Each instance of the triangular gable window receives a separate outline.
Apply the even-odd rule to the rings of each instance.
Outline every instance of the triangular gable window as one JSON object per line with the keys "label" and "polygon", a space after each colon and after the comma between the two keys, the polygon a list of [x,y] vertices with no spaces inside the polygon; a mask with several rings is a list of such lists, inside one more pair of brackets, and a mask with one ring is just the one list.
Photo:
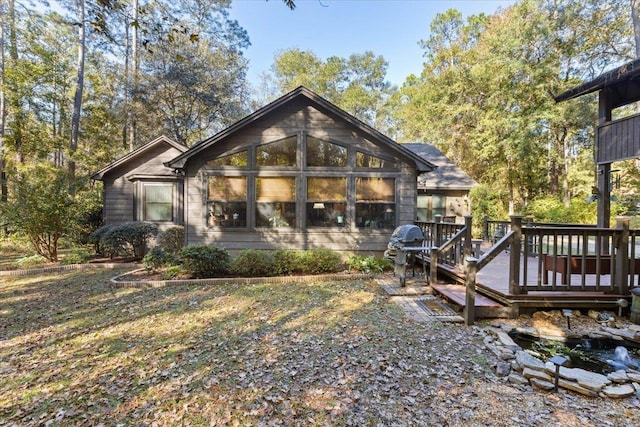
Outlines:
{"label": "triangular gable window", "polygon": [[345,167],[347,164],[347,148],[340,145],[319,139],[311,136],[307,136],[307,141],[306,145],[307,149],[307,166],[314,167]]}
{"label": "triangular gable window", "polygon": [[360,152],[356,152],[356,167],[361,168],[372,168],[379,169],[396,168],[397,166],[396,162],[388,160]]}
{"label": "triangular gable window", "polygon": [[246,150],[237,153],[219,157],[211,160],[207,162],[207,166],[218,167],[228,166],[239,167],[248,167],[248,151]]}
{"label": "triangular gable window", "polygon": [[287,138],[274,142],[258,146],[256,149],[256,162],[257,166],[277,166],[281,167],[296,166],[297,162],[297,136],[292,136]]}

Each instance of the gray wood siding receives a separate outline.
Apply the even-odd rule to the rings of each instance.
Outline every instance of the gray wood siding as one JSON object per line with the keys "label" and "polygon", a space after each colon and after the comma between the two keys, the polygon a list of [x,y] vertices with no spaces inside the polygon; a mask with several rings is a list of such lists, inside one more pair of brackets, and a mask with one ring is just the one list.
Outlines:
{"label": "gray wood siding", "polygon": [[600,126],[597,128],[597,136],[598,140],[597,147],[596,160],[598,164],[602,164],[611,163],[615,161],[640,157],[640,115],[635,115]]}
{"label": "gray wood siding", "polygon": [[[181,154],[181,152],[168,144],[163,143],[153,147],[120,166],[108,172],[104,178],[104,190],[103,215],[105,224],[117,225],[135,220],[135,183],[126,178],[132,175],[165,175],[172,177],[172,171],[162,164]],[[179,194],[177,199],[181,200]]]}
{"label": "gray wood siding", "polygon": [[[189,160],[186,166],[185,189],[185,225],[187,244],[216,244],[232,251],[250,248],[261,249],[274,249],[285,248],[298,249],[325,248],[341,251],[357,251],[365,253],[380,252],[386,249],[392,230],[363,230],[356,228],[352,217],[349,226],[343,229],[302,230],[264,229],[216,229],[207,226],[206,203],[206,177],[210,174],[222,174],[229,175],[243,172],[226,168],[224,173],[206,166],[207,161],[224,153],[236,151],[241,148],[274,141],[303,132],[315,137],[358,149],[370,154],[397,160],[399,171],[383,171],[348,168],[346,173],[352,180],[356,176],[375,176],[394,177],[396,181],[396,224],[412,223],[416,218],[415,200],[417,189],[417,179],[414,165],[390,152],[384,143],[367,139],[358,130],[347,123],[323,113],[312,107],[300,102],[291,104],[255,121],[251,126],[240,130],[225,140],[217,142],[208,150]],[[275,171],[264,168],[251,171],[252,176],[289,173],[300,174],[304,167]],[[316,170],[307,172],[313,174],[345,176],[345,169],[322,171]],[[298,191],[303,191],[303,182],[298,182]]]}

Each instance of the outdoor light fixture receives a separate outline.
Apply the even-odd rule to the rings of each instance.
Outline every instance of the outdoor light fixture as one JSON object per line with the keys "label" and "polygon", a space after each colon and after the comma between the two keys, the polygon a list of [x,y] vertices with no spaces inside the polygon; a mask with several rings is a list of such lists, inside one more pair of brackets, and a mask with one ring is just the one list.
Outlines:
{"label": "outdoor light fixture", "polygon": [[572,310],[568,309],[562,309],[562,313],[564,317],[565,316],[567,320],[567,328],[570,329],[571,329],[570,320],[571,315],[572,317]]}
{"label": "outdoor light fixture", "polygon": [[561,356],[557,355],[549,359],[555,366],[556,367],[555,372],[554,390],[557,394],[558,390],[559,376],[560,367],[566,363],[567,359]]}

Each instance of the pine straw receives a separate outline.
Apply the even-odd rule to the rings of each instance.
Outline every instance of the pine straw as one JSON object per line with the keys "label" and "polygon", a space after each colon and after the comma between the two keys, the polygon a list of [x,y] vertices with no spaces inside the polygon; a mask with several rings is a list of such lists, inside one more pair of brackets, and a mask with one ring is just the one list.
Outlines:
{"label": "pine straw", "polygon": [[636,401],[614,402],[585,399],[571,394],[554,395],[516,390],[494,376],[491,361],[481,345],[482,329],[442,323],[423,324],[410,321],[373,281],[203,286],[176,286],[160,288],[115,288],[107,279],[123,271],[62,272],[45,276],[0,279],[0,424],[33,425],[448,425],[588,425],[631,425],[639,423]]}

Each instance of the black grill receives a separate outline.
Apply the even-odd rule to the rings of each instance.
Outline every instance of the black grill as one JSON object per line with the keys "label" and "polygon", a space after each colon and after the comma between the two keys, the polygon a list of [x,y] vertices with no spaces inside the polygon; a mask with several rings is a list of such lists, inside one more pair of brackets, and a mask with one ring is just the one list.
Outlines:
{"label": "black grill", "polygon": [[[406,224],[396,228],[391,235],[385,255],[388,259],[393,259],[395,264],[394,274],[398,276],[400,280],[400,285],[404,287],[406,280],[406,268],[409,261],[413,265],[415,261],[415,254],[429,249],[422,246],[425,237],[420,227],[412,224]],[[424,270],[426,275],[426,267]]]}

